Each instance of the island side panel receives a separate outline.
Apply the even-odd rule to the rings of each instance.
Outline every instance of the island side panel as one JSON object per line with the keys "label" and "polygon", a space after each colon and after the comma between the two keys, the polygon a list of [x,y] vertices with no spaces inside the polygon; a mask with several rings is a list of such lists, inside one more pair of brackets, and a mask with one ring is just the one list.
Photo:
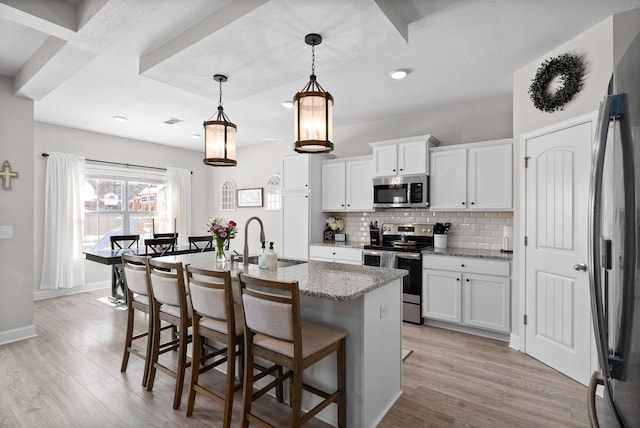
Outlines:
{"label": "island side panel", "polygon": [[[346,347],[347,403],[347,427],[364,427],[363,420],[364,403],[363,398],[364,359],[363,346],[364,297],[349,301],[337,301],[301,295],[301,307],[302,317],[308,320],[323,322],[343,329],[347,332]],[[330,392],[336,389],[336,356],[332,354],[304,371],[304,381]],[[337,427],[337,407],[334,403],[315,416],[331,425]],[[303,398],[302,405],[304,410],[308,410],[318,403],[320,399],[303,390]]]}
{"label": "island side panel", "polygon": [[363,361],[363,388],[364,396],[363,427],[376,427],[402,393],[401,385],[402,375],[402,280],[398,279],[365,295],[364,300],[364,320],[363,353],[365,357]]}

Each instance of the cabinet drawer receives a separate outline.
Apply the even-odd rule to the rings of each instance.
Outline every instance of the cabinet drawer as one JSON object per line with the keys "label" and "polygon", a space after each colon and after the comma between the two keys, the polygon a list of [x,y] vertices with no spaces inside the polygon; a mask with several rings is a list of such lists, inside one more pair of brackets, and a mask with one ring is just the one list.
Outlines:
{"label": "cabinet drawer", "polygon": [[475,273],[502,276],[510,276],[510,265],[509,261],[492,260],[484,258],[462,257],[452,256],[423,256],[423,268],[430,269],[448,270],[465,273]]}
{"label": "cabinet drawer", "polygon": [[338,262],[356,262],[361,265],[362,261],[362,250],[358,248],[312,245],[309,248],[310,259],[332,260]]}

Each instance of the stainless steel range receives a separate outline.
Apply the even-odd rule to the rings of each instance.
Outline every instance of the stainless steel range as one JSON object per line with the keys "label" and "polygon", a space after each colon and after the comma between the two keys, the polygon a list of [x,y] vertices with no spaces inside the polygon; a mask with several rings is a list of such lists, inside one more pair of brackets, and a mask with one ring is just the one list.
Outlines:
{"label": "stainless steel range", "polygon": [[364,264],[371,266],[393,267],[406,270],[410,273],[403,278],[403,321],[422,325],[421,297],[422,293],[422,249],[433,247],[433,224],[383,224],[381,232],[382,238],[379,245],[364,245]]}

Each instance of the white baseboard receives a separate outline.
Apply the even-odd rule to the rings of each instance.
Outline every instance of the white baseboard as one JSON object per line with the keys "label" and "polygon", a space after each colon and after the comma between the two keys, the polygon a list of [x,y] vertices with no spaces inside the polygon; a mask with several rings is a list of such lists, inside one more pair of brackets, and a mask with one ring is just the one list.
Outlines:
{"label": "white baseboard", "polygon": [[33,297],[34,301],[58,297],[80,293],[102,289],[107,289],[111,287],[111,281],[102,281],[88,284],[84,284],[76,287],[71,288],[49,289],[38,290],[34,292],[34,296]]}
{"label": "white baseboard", "polygon": [[31,325],[22,327],[4,331],[0,331],[0,345],[2,345],[26,339],[35,337],[37,336],[34,323]]}
{"label": "white baseboard", "polygon": [[520,351],[520,336],[518,335],[512,334],[510,335],[509,346],[511,348]]}

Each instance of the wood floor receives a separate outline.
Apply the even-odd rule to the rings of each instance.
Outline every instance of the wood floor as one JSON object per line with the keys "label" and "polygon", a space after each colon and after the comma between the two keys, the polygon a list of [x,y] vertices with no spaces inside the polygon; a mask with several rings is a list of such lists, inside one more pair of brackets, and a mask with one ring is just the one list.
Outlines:
{"label": "wood floor", "polygon": [[[172,410],[173,379],[159,372],[152,393],[141,388],[142,360],[132,356],[126,373],[119,372],[127,313],[96,300],[107,295],[105,290],[34,302],[34,316],[38,338],[0,346],[0,427],[186,427],[221,426],[222,407],[199,394],[192,418],[185,417],[187,393],[186,386],[180,410]],[[509,349],[505,343],[435,328],[404,324],[404,347],[414,351],[403,364],[403,394],[378,427],[587,427],[586,388],[522,353]],[[264,396],[259,402],[260,410],[284,427],[288,416],[288,407]],[[239,426],[241,391],[235,394],[233,424]],[[220,373],[209,373],[210,383],[223,379]],[[308,427],[326,427],[323,422],[312,420]]]}

